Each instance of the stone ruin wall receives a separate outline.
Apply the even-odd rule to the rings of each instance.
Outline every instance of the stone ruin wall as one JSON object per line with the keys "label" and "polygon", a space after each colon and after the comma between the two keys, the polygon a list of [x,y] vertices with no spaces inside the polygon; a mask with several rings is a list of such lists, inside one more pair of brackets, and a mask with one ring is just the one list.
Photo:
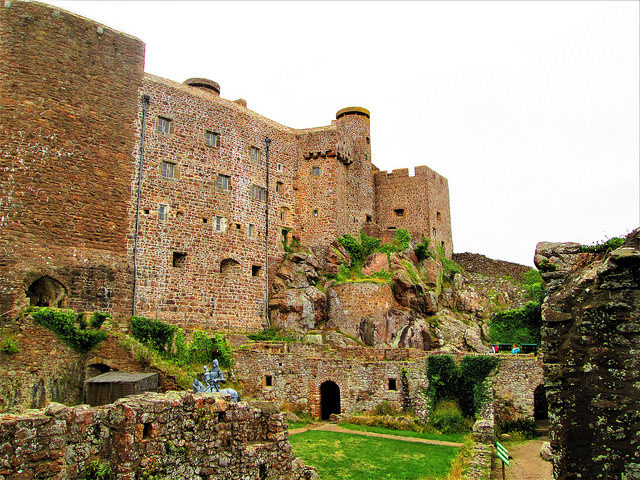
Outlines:
{"label": "stone ruin wall", "polygon": [[109,465],[116,480],[132,480],[143,475],[169,476],[174,479],[197,480],[228,478],[240,478],[248,480],[270,479],[293,480],[318,477],[293,456],[283,415],[267,405],[252,406],[243,402],[232,405],[224,395],[172,392],[168,394],[147,393],[119,400],[113,404],[100,407],[65,407],[59,404],[51,404],[46,409],[18,415],[0,415],[0,479],[19,480],[34,478],[68,480],[81,479],[93,460]]}
{"label": "stone ruin wall", "polygon": [[[448,185],[447,179],[425,166],[416,166],[414,176],[409,176],[409,169],[396,169],[389,173],[385,170],[374,173],[376,221],[380,231],[380,235],[384,240],[389,241],[394,237],[396,229],[405,229],[409,230],[415,243],[420,242],[423,235],[431,239],[431,245],[435,247],[443,246],[446,257],[450,259],[453,252]],[[401,216],[399,210],[403,210]]]}
{"label": "stone ruin wall", "polygon": [[0,352],[0,412],[10,412],[43,407],[48,402],[58,402],[72,405],[82,403],[84,380],[108,370],[114,370],[131,373],[144,371],[160,373],[160,391],[175,390],[180,388],[175,378],[150,366],[142,364],[135,359],[132,353],[121,346],[117,338],[110,336],[96,347],[85,354],[75,352],[59,340],[55,334],[28,317],[17,320],[4,329],[3,333],[14,335],[20,349],[18,353],[8,355]]}
{"label": "stone ruin wall", "polygon": [[[427,352],[411,349],[374,349],[363,347],[337,348],[329,352],[319,345],[255,343],[248,347],[237,349],[234,353],[234,376],[242,385],[246,395],[263,400],[273,401],[281,407],[300,409],[319,418],[321,409],[320,385],[326,381],[331,381],[339,385],[342,413],[370,410],[385,401],[401,409],[403,405],[412,404],[419,412],[425,409],[424,399],[420,393],[429,386],[426,375],[428,355],[444,353],[440,351]],[[513,356],[500,354],[500,366],[492,381],[496,417],[497,421],[534,417],[534,390],[543,383],[542,358],[531,355]],[[389,379],[396,379],[397,390],[389,390]],[[272,385],[267,387],[266,376],[271,376]],[[406,384],[402,384],[403,370],[406,376]],[[458,361],[465,355],[456,355]]]}
{"label": "stone ruin wall", "polygon": [[555,478],[560,480],[581,478],[598,479],[640,479],[640,325],[640,228],[628,236],[622,247],[607,254],[584,253],[578,243],[541,243],[537,245],[535,261],[546,283],[548,295],[542,307],[543,323],[542,336],[545,382],[551,422],[550,432]]}
{"label": "stone ruin wall", "polygon": [[79,309],[101,309],[124,313],[130,306],[131,269],[127,243],[129,228],[130,187],[134,172],[131,156],[134,149],[137,89],[141,83],[144,63],[144,44],[139,40],[73,14],[43,4],[3,0],[0,4],[0,169],[2,179],[0,186],[0,314],[29,303],[25,293],[31,282],[47,275],[65,285],[68,306]]}

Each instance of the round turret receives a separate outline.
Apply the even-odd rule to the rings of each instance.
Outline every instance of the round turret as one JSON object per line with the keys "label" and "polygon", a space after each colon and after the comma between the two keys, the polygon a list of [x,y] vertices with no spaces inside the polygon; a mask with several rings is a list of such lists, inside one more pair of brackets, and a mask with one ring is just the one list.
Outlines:
{"label": "round turret", "polygon": [[182,82],[189,86],[201,89],[219,96],[220,92],[220,85],[216,82],[208,79],[202,78],[190,78]]}
{"label": "round turret", "polygon": [[340,110],[336,113],[336,120],[348,115],[357,115],[366,117],[368,120],[370,117],[370,112],[366,109],[361,107],[353,106],[351,107],[347,107]]}

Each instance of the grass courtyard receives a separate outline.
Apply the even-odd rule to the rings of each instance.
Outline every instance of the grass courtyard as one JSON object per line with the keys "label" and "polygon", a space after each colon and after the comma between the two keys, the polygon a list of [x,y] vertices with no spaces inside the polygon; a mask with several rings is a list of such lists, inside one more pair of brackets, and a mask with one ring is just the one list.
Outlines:
{"label": "grass courtyard", "polygon": [[458,447],[425,444],[352,434],[315,430],[311,430],[288,437],[296,455],[302,458],[306,464],[316,467],[321,480],[378,480],[382,479],[405,480],[433,480],[445,477],[449,472],[452,461],[458,452]]}

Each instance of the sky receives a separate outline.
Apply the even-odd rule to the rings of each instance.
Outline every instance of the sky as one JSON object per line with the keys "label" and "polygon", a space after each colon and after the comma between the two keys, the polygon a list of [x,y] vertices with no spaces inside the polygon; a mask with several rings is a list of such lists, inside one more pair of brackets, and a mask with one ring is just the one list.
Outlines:
{"label": "sky", "polygon": [[245,98],[250,109],[289,127],[304,128],[330,124],[339,108],[359,105],[371,111],[372,161],[380,170],[428,165],[449,180],[454,251],[476,253],[531,266],[538,241],[591,243],[626,234],[640,226],[640,131],[639,86],[640,2],[630,1],[551,1],[295,2],[47,1],[136,37],[146,42],[146,72],[180,82],[191,77],[204,77],[219,82],[224,99]]}

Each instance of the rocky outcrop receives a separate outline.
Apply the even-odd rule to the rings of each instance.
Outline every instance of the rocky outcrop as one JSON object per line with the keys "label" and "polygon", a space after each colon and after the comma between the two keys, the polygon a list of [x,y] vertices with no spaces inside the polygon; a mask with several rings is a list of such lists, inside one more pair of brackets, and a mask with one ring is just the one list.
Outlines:
{"label": "rocky outcrop", "polygon": [[637,433],[640,422],[640,362],[637,355],[640,350],[640,228],[628,236],[622,247],[607,254],[584,253],[578,244],[540,243],[536,251],[535,262],[542,271],[549,294],[542,307],[543,325],[542,347],[544,356],[545,382],[551,422],[551,448],[554,454],[554,477],[560,479],[587,478],[591,479],[640,478],[640,438]]}

